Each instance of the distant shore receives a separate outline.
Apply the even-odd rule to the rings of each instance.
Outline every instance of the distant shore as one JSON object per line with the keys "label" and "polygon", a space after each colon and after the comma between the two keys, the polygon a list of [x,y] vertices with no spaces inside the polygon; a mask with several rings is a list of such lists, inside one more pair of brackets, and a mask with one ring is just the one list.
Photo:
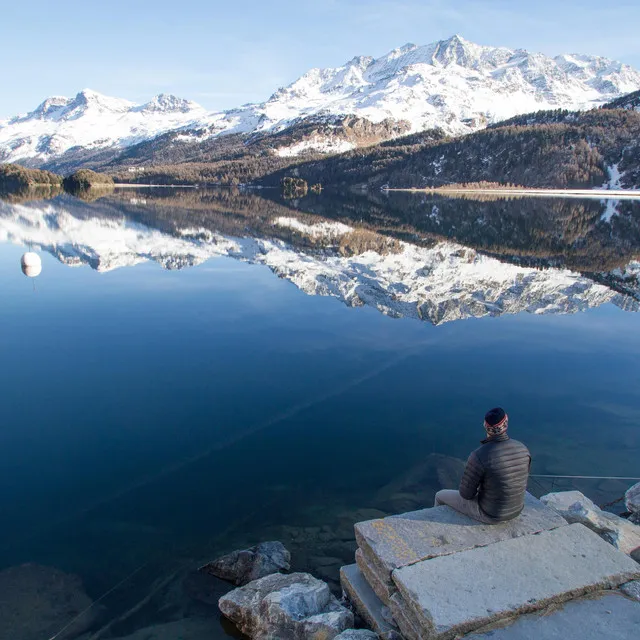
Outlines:
{"label": "distant shore", "polygon": [[113,187],[120,188],[162,188],[166,187],[181,188],[193,188],[191,189],[199,188],[195,185],[191,184],[149,184],[127,183],[114,183]]}
{"label": "distant shore", "polygon": [[524,188],[492,188],[436,187],[434,188],[388,188],[383,191],[403,192],[436,193],[445,195],[454,194],[512,195],[547,197],[565,197],[608,199],[640,199],[640,190],[583,189]]}

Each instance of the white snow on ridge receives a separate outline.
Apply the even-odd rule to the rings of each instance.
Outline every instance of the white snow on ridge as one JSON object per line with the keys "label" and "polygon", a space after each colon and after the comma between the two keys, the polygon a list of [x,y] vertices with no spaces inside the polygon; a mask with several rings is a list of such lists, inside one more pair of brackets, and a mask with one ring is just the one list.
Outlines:
{"label": "white snow on ridge", "polygon": [[125,147],[154,137],[167,131],[193,124],[206,115],[206,111],[195,103],[162,94],[143,105],[105,96],[90,90],[84,90],[71,99],[58,97],[47,99],[31,113],[0,123],[0,159],[9,162],[21,160],[45,161],[63,154],[70,149],[76,147],[89,150],[112,147]]}
{"label": "white snow on ridge", "polygon": [[[587,109],[640,89],[640,72],[627,65],[600,57],[575,54],[552,57],[526,51],[476,45],[456,35],[449,39],[423,46],[408,44],[377,59],[360,56],[337,68],[313,69],[288,86],[277,90],[266,102],[246,105],[228,111],[208,113],[197,104],[171,96],[158,96],[145,105],[137,106],[125,100],[111,98],[86,90],[71,98],[51,97],[29,114],[0,123],[0,161],[48,161],[75,147],[92,149],[125,147],[169,131],[180,130],[184,140],[197,140],[222,134],[278,131],[301,119],[355,115],[377,123],[388,118],[409,123],[411,132],[438,127],[453,135],[467,133],[512,116],[544,109]],[[304,141],[279,150],[280,155],[294,155],[311,149],[335,154],[345,150],[347,141]],[[196,136],[194,130],[206,132]]]}
{"label": "white snow on ridge", "polygon": [[337,154],[352,150],[356,147],[356,144],[342,139],[320,139],[304,140],[287,147],[280,147],[276,150],[276,154],[281,157],[293,157],[309,151],[314,151],[329,154]]}
{"label": "white snow on ridge", "polygon": [[[35,250],[48,251],[68,265],[88,264],[102,272],[151,260],[169,269],[196,265],[216,256],[225,256],[255,264],[263,264],[309,294],[335,297],[350,306],[372,306],[388,316],[414,318],[438,324],[459,319],[526,312],[535,314],[572,313],[611,302],[626,310],[638,311],[638,302],[568,270],[549,269],[545,271],[504,263],[452,242],[442,242],[428,249],[402,242],[399,252],[382,255],[370,250],[354,257],[328,252],[303,252],[284,242],[272,239],[227,237],[207,229],[183,229],[177,237],[121,218],[76,219],[63,205],[49,203],[37,205],[14,205],[0,202],[0,241],[33,246]],[[323,234],[335,237],[351,231],[350,227],[333,222],[308,224],[293,218],[279,217],[273,223],[318,237]],[[623,276],[638,280],[640,264],[636,262],[620,272]]]}

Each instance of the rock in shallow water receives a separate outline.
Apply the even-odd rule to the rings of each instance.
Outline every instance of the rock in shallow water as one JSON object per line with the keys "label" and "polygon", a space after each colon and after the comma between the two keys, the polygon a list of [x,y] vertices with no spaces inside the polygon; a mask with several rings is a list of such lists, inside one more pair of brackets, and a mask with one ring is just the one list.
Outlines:
{"label": "rock in shallow water", "polygon": [[273,638],[287,638],[287,640],[331,640],[343,631],[353,626],[354,621],[353,614],[339,603],[331,593],[327,584],[306,573],[296,573],[288,575],[273,574],[231,591],[218,601],[221,612],[236,624],[241,631],[255,640],[265,640]]}
{"label": "rock in shallow water", "polygon": [[0,571],[0,638],[10,640],[45,640],[65,629],[63,633],[57,636],[57,640],[69,640],[78,636],[95,624],[101,612],[98,607],[92,607],[92,602],[83,590],[82,583],[78,576],[65,573],[55,568],[33,564],[25,564]]}
{"label": "rock in shallow water", "polygon": [[570,523],[581,523],[596,532],[605,540],[621,551],[635,558],[640,548],[640,527],[625,519],[611,513],[603,511],[588,498],[578,491],[566,491],[562,492],[550,493],[540,498],[541,502],[557,511],[561,515]]}
{"label": "rock in shallow water", "polygon": [[640,481],[625,492],[625,504],[627,509],[632,515],[630,519],[637,524],[640,524]]}
{"label": "rock in shallow water", "polygon": [[337,636],[335,636],[334,640],[378,640],[379,636],[375,633],[369,630],[359,629],[349,629],[344,631]]}
{"label": "rock in shallow water", "polygon": [[277,572],[290,570],[291,555],[281,542],[275,541],[261,543],[248,549],[235,551],[201,567],[200,571],[234,583],[236,585],[240,586]]}
{"label": "rock in shallow water", "polygon": [[621,591],[626,595],[640,602],[640,580],[635,580],[625,584],[620,587]]}

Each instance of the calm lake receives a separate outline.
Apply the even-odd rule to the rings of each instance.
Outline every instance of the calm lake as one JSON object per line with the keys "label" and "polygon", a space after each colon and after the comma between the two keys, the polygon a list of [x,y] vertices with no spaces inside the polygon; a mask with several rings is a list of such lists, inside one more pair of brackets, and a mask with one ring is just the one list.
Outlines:
{"label": "calm lake", "polygon": [[[222,638],[235,633],[217,615],[216,598],[230,588],[224,582],[202,584],[192,570],[223,553],[265,540],[282,540],[293,553],[293,569],[309,570],[336,589],[339,565],[354,562],[353,522],[431,505],[436,489],[455,486],[463,461],[483,436],[483,412],[499,404],[510,414],[510,433],[530,446],[535,474],[635,476],[640,450],[640,204],[573,199],[454,200],[421,195],[309,197],[297,202],[237,191],[157,190],[119,191],[88,202],[65,195],[47,200],[0,201],[0,336],[2,412],[0,482],[0,570],[32,562],[79,576],[90,599],[99,600],[86,638],[156,637],[142,630],[159,623],[187,638]],[[530,489],[537,496],[556,488],[577,487],[601,505],[619,498],[631,483],[615,480],[531,480]],[[42,257],[42,274],[29,279],[20,271],[21,256],[30,249]]]}

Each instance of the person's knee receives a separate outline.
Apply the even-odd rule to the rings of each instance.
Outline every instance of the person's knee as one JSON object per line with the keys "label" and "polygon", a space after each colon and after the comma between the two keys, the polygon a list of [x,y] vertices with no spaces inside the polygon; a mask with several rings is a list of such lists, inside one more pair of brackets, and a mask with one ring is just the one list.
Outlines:
{"label": "person's knee", "polygon": [[435,496],[435,506],[439,506],[444,504],[448,504],[452,499],[455,500],[459,495],[458,491],[448,489],[444,489],[437,492]]}

